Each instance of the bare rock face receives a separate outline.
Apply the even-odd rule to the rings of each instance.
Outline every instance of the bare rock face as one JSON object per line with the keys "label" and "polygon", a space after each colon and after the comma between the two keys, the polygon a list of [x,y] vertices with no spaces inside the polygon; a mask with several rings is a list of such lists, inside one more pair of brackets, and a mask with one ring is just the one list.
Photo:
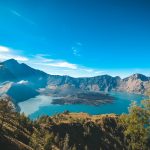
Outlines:
{"label": "bare rock face", "polygon": [[119,91],[131,93],[140,94],[146,94],[147,91],[150,91],[150,78],[145,76],[141,74],[134,74],[126,78],[122,79],[119,77],[112,77],[108,75],[104,75],[95,77],[87,78],[74,78],[67,76],[49,76],[47,89],[48,88],[55,87],[55,89],[59,89],[58,88],[62,90],[71,89],[76,89],[84,91],[96,91],[94,92],[102,91],[106,92],[111,91]]}
{"label": "bare rock face", "polygon": [[144,94],[145,94],[145,92],[149,89],[150,85],[150,79],[147,77],[141,74],[135,74],[131,76],[122,80],[120,83],[119,87],[118,88],[119,91],[123,91],[131,93]]}
{"label": "bare rock face", "polygon": [[63,90],[67,88],[72,88],[85,91],[96,91],[96,92],[100,91],[104,91],[107,92],[116,89],[116,87],[120,84],[120,80],[122,80],[118,77],[112,77],[108,75],[104,75],[95,77],[85,78],[74,78],[67,76],[54,76],[50,75],[48,79],[48,84],[47,88],[53,89],[57,89],[58,88]]}

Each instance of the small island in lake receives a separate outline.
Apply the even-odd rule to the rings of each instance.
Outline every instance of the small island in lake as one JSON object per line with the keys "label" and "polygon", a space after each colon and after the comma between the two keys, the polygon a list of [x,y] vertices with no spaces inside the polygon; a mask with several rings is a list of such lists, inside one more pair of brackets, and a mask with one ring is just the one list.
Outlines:
{"label": "small island in lake", "polygon": [[62,98],[54,99],[53,98],[52,104],[58,104],[62,105],[67,104],[81,104],[90,105],[97,106],[102,104],[111,103],[113,102],[114,98],[115,97],[113,97],[108,94],[106,94],[98,92],[83,92],[81,93],[75,93],[77,94],[67,96]]}

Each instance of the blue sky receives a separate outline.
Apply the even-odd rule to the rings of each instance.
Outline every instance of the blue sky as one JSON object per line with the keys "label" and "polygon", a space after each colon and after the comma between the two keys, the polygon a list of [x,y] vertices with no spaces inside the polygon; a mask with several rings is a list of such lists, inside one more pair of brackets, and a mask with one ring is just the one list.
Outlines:
{"label": "blue sky", "polygon": [[75,77],[90,76],[95,76],[103,74],[109,74],[113,76],[117,75],[124,77],[134,73],[142,73],[150,76],[150,65],[149,61],[150,55],[150,0],[41,0],[0,0],[0,60],[2,61],[10,58],[14,58],[31,66],[45,71],[51,74],[70,75]]}

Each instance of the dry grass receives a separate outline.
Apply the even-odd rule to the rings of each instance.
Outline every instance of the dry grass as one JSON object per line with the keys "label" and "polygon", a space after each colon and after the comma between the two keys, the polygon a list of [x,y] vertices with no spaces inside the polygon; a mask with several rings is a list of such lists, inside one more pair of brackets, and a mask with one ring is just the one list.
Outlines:
{"label": "dry grass", "polygon": [[86,113],[67,113],[69,114],[62,113],[64,114],[60,114],[56,116],[52,117],[51,117],[55,122],[57,124],[67,123],[66,124],[79,122],[81,121],[86,122],[92,121],[90,122],[102,123],[105,118],[117,118],[117,115],[113,114],[109,114],[97,115],[90,115]]}

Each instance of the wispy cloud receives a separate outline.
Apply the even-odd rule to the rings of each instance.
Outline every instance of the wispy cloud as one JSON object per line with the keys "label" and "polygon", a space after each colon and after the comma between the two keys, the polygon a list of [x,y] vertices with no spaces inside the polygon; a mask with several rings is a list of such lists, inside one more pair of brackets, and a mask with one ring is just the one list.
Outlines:
{"label": "wispy cloud", "polygon": [[11,13],[16,16],[23,20],[24,21],[30,24],[35,25],[36,23],[28,18],[22,15],[22,14],[15,10],[11,9],[10,8],[10,13]]}
{"label": "wispy cloud", "polygon": [[34,64],[39,64],[44,66],[55,67],[62,68],[77,69],[77,65],[66,61],[65,60],[61,60],[48,58],[46,58],[51,56],[48,55],[40,54],[36,54],[38,55],[32,56],[32,60]]}
{"label": "wispy cloud", "polygon": [[63,68],[76,69],[77,69],[77,65],[75,64],[74,64],[67,62],[64,61],[60,62],[55,62],[49,63],[46,65],[50,66]]}
{"label": "wispy cloud", "polygon": [[[19,61],[28,61],[28,58],[21,55],[17,54],[17,51],[12,49],[13,48],[11,48],[4,46],[0,46],[0,61],[2,61],[13,58]],[[19,54],[19,51],[18,52]]]}
{"label": "wispy cloud", "polygon": [[74,42],[74,44],[71,49],[72,49],[72,52],[74,56],[81,56],[80,51],[82,50],[83,46],[84,45],[80,42]]}
{"label": "wispy cloud", "polygon": [[73,55],[76,56],[80,56],[79,50],[77,48],[73,47],[72,46]]}
{"label": "wispy cloud", "polygon": [[16,11],[11,9],[10,12],[15,15],[19,17],[22,17],[22,15]]}
{"label": "wispy cloud", "polygon": [[105,72],[97,69],[94,69],[83,66],[77,64],[71,63],[67,61],[63,60],[54,59],[43,57],[47,55],[40,54],[33,56],[28,62],[29,65],[33,67],[44,71],[50,74],[59,75],[69,75],[75,77],[88,77],[101,75],[106,73]]}
{"label": "wispy cloud", "polygon": [[76,43],[78,46],[82,46],[84,45],[80,42],[76,42]]}

